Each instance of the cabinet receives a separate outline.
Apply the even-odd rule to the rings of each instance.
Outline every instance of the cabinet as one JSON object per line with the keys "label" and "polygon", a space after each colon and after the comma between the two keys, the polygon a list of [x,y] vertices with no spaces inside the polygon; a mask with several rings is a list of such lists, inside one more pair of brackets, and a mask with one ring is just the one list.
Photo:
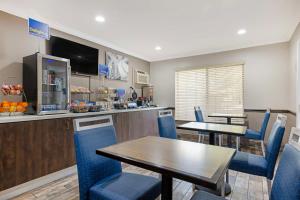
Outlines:
{"label": "cabinet", "polygon": [[[59,118],[57,119],[39,120],[33,121],[8,123],[0,124],[0,191],[7,189],[20,184],[46,175],[72,166],[76,164],[74,144],[73,133],[73,118]],[[122,142],[150,135],[158,135],[157,118],[158,110],[149,110],[147,111],[121,112],[112,114],[114,126],[116,131],[117,141]]]}
{"label": "cabinet", "polygon": [[0,191],[28,181],[60,170],[66,168],[75,164],[75,155],[73,141],[72,119],[68,118],[61,119],[56,119],[35,121],[12,123],[0,124]]}

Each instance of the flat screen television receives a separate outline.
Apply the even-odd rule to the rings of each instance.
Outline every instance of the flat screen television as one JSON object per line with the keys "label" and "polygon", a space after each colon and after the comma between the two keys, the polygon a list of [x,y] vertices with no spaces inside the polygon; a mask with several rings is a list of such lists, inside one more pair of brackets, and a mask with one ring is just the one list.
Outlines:
{"label": "flat screen television", "polygon": [[49,53],[54,56],[70,59],[70,62],[72,73],[79,74],[94,75],[98,75],[98,60],[99,50],[94,48],[77,43],[72,41],[57,37],[53,36],[51,36],[49,43]]}

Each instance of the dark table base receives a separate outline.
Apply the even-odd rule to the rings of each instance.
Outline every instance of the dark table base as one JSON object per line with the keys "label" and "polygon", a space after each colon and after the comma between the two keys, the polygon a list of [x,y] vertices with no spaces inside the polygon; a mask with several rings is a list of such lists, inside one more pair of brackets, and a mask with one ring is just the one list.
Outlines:
{"label": "dark table base", "polygon": [[161,200],[172,200],[172,194],[173,184],[173,180],[171,176],[166,175],[162,174],[162,187],[161,196]]}

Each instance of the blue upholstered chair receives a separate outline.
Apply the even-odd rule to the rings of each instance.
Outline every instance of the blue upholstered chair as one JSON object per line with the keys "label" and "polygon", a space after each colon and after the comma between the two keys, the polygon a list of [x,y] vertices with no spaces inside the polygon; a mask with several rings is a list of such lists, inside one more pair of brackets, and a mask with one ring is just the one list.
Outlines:
{"label": "blue upholstered chair", "polygon": [[[194,108],[195,118],[197,122],[205,122],[202,111],[200,107],[201,106],[195,106]],[[209,135],[210,134],[202,131],[199,131],[198,142],[202,142],[204,141],[204,137]],[[219,136],[219,146],[223,145],[222,144],[222,136],[221,134],[217,135]]]}
{"label": "blue upholstered chair", "polygon": [[177,139],[176,126],[176,125],[172,112],[172,110],[161,110],[160,112],[159,110],[158,123],[159,133],[160,137],[163,137],[173,139]]}
{"label": "blue upholstered chair", "polygon": [[251,129],[247,129],[246,132],[245,137],[249,139],[257,140],[261,141],[261,143],[263,154],[265,150],[264,147],[264,140],[265,134],[268,124],[270,117],[270,109],[267,109],[267,111],[265,113],[263,121],[261,127],[259,131],[256,131]]}
{"label": "blue upholstered chair", "polygon": [[[289,144],[286,144],[281,157],[276,173],[269,198],[271,200],[293,200],[300,199],[300,139],[299,141],[300,135],[300,130],[293,129],[291,133]],[[221,197],[202,191],[197,191],[190,200],[225,200],[225,198]],[[293,136],[296,135],[296,137]]]}
{"label": "blue upholstered chair", "polygon": [[[102,117],[83,118],[74,120],[74,128],[75,132],[74,137],[79,182],[80,200],[131,200],[146,199],[153,200],[159,196],[161,191],[161,183],[157,178],[147,176],[129,173],[123,173],[120,162],[106,157],[101,156],[96,154],[96,149],[107,147],[116,143],[115,129],[114,129],[111,116],[100,116]],[[91,124],[92,121],[92,125],[86,125]]]}
{"label": "blue upholstered chair", "polygon": [[266,152],[265,156],[261,156],[243,152],[238,151],[231,162],[229,168],[233,170],[260,176],[264,176],[270,180],[272,180],[275,166],[276,162],[280,149],[282,140],[285,130],[285,126],[287,118],[286,116],[279,114],[272,128],[268,141],[266,148]]}

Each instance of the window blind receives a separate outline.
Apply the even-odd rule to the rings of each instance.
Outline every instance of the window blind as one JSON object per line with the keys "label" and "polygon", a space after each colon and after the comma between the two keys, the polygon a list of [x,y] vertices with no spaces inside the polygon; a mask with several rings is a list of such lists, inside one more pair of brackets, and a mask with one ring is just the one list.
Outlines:
{"label": "window blind", "polygon": [[205,118],[208,114],[215,113],[238,114],[242,114],[244,110],[243,102],[244,92],[244,69],[243,65],[231,65],[233,66],[215,67],[206,67],[197,69],[178,71],[175,74],[175,105],[176,109],[175,116],[176,120],[184,120],[191,121],[195,120],[194,111],[194,106],[200,106]]}

